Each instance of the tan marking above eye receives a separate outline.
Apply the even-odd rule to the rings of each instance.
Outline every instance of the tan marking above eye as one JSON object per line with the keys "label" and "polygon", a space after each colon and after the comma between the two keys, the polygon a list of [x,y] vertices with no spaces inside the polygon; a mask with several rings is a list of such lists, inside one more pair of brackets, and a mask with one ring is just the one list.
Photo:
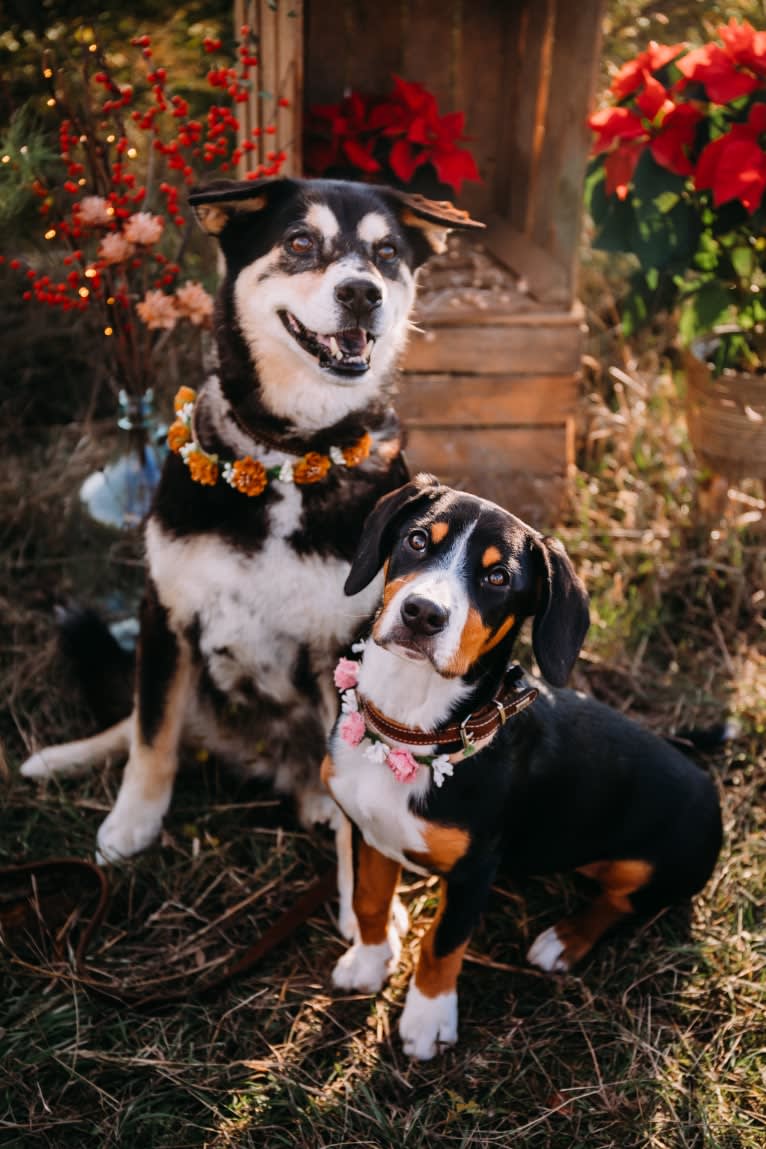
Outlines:
{"label": "tan marking above eye", "polygon": [[488,568],[498,564],[502,561],[502,554],[496,546],[489,546],[484,552],[482,556],[482,565],[484,568]]}
{"label": "tan marking above eye", "polygon": [[441,543],[446,536],[449,530],[449,524],[444,521],[437,521],[431,525],[430,530],[431,541],[435,544]]}

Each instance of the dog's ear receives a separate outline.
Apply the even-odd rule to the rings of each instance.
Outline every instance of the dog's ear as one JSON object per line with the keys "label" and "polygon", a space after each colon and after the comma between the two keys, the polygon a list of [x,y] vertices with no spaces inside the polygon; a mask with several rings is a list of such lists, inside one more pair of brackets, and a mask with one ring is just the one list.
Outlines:
{"label": "dog's ear", "polygon": [[587,593],[562,545],[554,539],[539,536],[533,544],[542,563],[541,593],[533,624],[533,650],[543,676],[554,686],[564,686],[573,667],[584,641],[590,623]]}
{"label": "dog's ear", "polygon": [[237,181],[223,179],[212,181],[206,185],[193,188],[189,193],[188,200],[201,227],[211,235],[219,236],[232,218],[262,211],[277,194],[292,186],[292,181],[282,178],[263,178],[265,179]]}
{"label": "dog's ear", "polygon": [[395,189],[386,189],[386,193],[393,199],[402,225],[407,228],[413,228],[422,234],[433,252],[440,253],[446,249],[447,234],[454,229],[471,230],[484,229],[486,225],[482,222],[472,219],[469,213],[456,207],[449,201],[435,201],[418,194],[408,194]]}
{"label": "dog's ear", "polygon": [[394,532],[404,517],[413,512],[418,504],[425,504],[433,500],[442,489],[436,477],[423,473],[405,485],[379,499],[366,521],[344,588],[345,594],[349,596],[357,594],[369,584],[381,568],[392,545]]}

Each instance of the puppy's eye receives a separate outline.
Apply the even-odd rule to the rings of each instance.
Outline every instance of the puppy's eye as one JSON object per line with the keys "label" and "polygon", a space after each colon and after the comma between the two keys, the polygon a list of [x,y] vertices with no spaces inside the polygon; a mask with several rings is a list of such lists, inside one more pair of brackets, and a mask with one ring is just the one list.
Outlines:
{"label": "puppy's eye", "polygon": [[410,548],[415,551],[420,553],[426,550],[428,545],[428,536],[424,530],[416,529],[411,532],[407,538],[407,542]]}
{"label": "puppy's eye", "polygon": [[315,246],[315,242],[312,236],[306,233],[299,233],[290,238],[287,245],[294,254],[305,255],[313,251]]}
{"label": "puppy's eye", "polygon": [[489,571],[485,577],[485,582],[492,587],[498,588],[507,587],[510,583],[510,575],[508,570],[504,567],[498,566]]}
{"label": "puppy's eye", "polygon": [[376,255],[379,260],[385,263],[390,263],[396,260],[398,253],[397,249],[394,244],[388,242],[379,244],[376,250]]}

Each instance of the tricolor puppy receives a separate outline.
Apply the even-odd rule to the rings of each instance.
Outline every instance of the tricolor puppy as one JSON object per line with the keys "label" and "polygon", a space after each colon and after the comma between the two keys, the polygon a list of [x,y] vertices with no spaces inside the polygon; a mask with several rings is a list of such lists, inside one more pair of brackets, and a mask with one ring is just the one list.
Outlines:
{"label": "tricolor puppy", "polygon": [[[374,992],[380,988],[397,961],[400,945],[390,909],[401,866],[442,878],[440,911],[424,940],[399,1027],[406,1052],[425,1060],[457,1039],[457,981],[463,955],[499,867],[512,877],[577,870],[598,882],[600,892],[586,908],[542,933],[530,948],[528,959],[546,971],[565,971],[586,955],[606,930],[632,911],[650,912],[697,892],[709,878],[722,842],[718,795],[708,777],[673,747],[610,708],[564,687],[589,624],[587,596],[562,547],[490,502],[443,487],[428,476],[421,476],[380,501],[368,521],[346,585],[347,594],[361,594],[385,568],[383,600],[358,661],[340,660],[335,682],[343,694],[343,712],[332,735],[322,777],[354,828],[354,904],[359,936],[336,965],[332,979],[338,987]],[[510,663],[514,642],[526,618],[533,618],[533,649],[545,681],[527,678]]]}
{"label": "tricolor puppy", "polygon": [[380,595],[375,580],[351,603],[342,592],[365,519],[379,497],[408,478],[400,453],[398,424],[389,404],[414,298],[416,270],[454,228],[481,227],[451,205],[356,183],[275,179],[215,183],[189,196],[202,226],[218,239],[227,266],[216,315],[219,371],[197,395],[186,387],[179,394],[169,456],[146,530],[147,584],[142,614],[133,713],[97,737],[39,751],[21,767],[28,778],[73,771],[122,752],[129,757],[116,805],[98,832],[99,851],[107,860],[132,855],[156,838],[170,801],[180,741],[192,742],[252,772],[272,778],[278,790],[296,795],[305,822],[326,818],[336,809],[319,782],[319,767],[337,708],[331,668]]}

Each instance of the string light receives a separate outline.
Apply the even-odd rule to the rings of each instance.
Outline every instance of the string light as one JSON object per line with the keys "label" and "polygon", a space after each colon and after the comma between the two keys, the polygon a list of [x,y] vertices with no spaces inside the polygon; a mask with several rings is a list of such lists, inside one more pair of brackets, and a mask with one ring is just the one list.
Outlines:
{"label": "string light", "polygon": [[86,278],[93,278],[98,274],[95,268],[90,267],[85,270],[84,274]]}
{"label": "string light", "polygon": [[106,141],[109,143],[113,143],[114,142],[116,138],[114,134],[111,134],[106,137]]}
{"label": "string light", "polygon": [[97,48],[97,44],[92,42],[89,46],[89,51],[94,53],[98,50]]}
{"label": "string light", "polygon": [[54,73],[52,69],[48,67],[43,69],[43,76],[48,79],[52,77]]}
{"label": "string light", "polygon": [[108,326],[104,328],[104,335],[109,336],[113,335],[113,328],[110,326]]}
{"label": "string light", "polygon": [[51,97],[46,101],[47,107],[51,107],[55,106],[56,102],[55,98]]}
{"label": "string light", "polygon": [[88,297],[90,293],[89,289],[85,287],[79,287],[78,292],[79,296],[84,299]]}
{"label": "string light", "polygon": [[2,163],[7,164],[5,163],[9,163],[11,159],[10,155],[6,154],[2,156]]}
{"label": "string light", "polygon": [[55,228],[52,228],[44,233],[44,239],[49,240],[54,239],[57,234]]}
{"label": "string light", "polygon": [[135,158],[138,153],[136,147],[130,147],[127,151],[127,155],[131,158]]}
{"label": "string light", "polygon": [[114,305],[115,301],[115,299],[113,296],[109,296],[106,300],[107,305]]}

